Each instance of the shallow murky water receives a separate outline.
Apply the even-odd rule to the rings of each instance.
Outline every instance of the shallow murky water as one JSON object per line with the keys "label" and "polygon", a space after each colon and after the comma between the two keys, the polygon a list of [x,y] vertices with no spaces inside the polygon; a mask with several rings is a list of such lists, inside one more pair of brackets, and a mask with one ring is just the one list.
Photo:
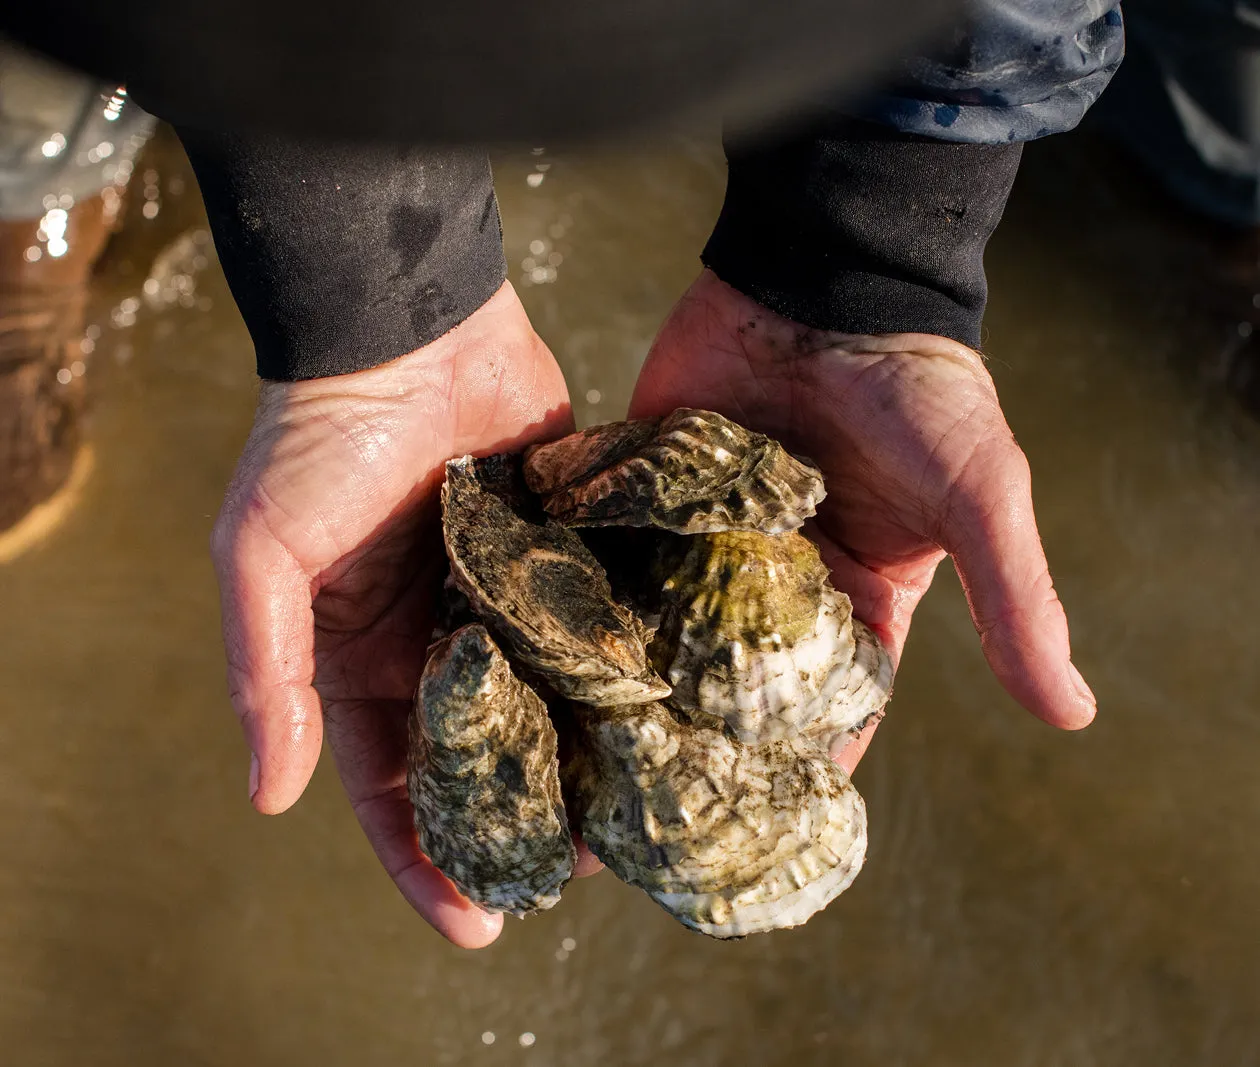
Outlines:
{"label": "shallow murky water", "polygon": [[[508,927],[498,945],[477,954],[451,949],[410,913],[372,857],[327,765],[291,814],[265,820],[246,804],[247,757],[225,696],[214,586],[205,548],[213,514],[250,420],[255,385],[248,341],[213,263],[199,271],[195,241],[171,251],[161,285],[142,288],[155,253],[201,225],[187,172],[170,148],[158,155],[161,212],[132,220],[111,251],[94,300],[102,332],[91,359],[97,467],[72,518],[37,550],[0,569],[0,840],[0,1061],[19,1065],[318,1064],[800,1065],[1239,1065],[1260,1063],[1260,626],[1253,607],[1260,597],[1260,433],[1192,372],[1191,351],[1221,340],[1156,290],[1119,279],[1110,251],[1142,227],[1134,215],[1081,207],[1055,190],[1070,169],[1051,159],[1023,187],[991,255],[990,355],[1009,417],[1033,463],[1041,525],[1083,668],[1101,702],[1098,722],[1082,735],[1055,734],[1018,710],[986,673],[956,581],[944,574],[920,609],[889,718],[856,778],[871,807],[872,843],[866,870],[850,892],[805,928],[727,945],[708,942],[673,924],[641,894],[604,875],[571,886],[558,910]],[[678,140],[579,159],[522,153],[497,165],[513,279],[565,368],[580,422],[619,417],[655,326],[690,279],[720,198],[723,169],[713,146]]]}

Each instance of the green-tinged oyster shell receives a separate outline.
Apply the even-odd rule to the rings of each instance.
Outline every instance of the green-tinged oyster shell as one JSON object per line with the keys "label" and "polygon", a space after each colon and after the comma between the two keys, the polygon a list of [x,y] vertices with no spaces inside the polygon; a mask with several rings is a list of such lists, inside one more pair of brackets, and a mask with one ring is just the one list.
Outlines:
{"label": "green-tinged oyster shell", "polygon": [[812,463],[793,457],[776,441],[749,430],[713,412],[683,408],[659,420],[637,420],[590,428],[555,442],[533,446],[526,453],[524,476],[531,490],[541,495],[547,513],[572,526],[611,525],[652,526],[683,534],[751,529],[772,534],[797,529],[826,495],[821,474]]}
{"label": "green-tinged oyster shell", "polygon": [[743,745],[719,728],[697,725],[656,704],[606,709],[576,709],[580,752],[565,774],[580,811],[579,830],[592,851],[620,878],[644,890],[682,924],[713,937],[728,938],[799,925],[846,889],[861,868],[866,848],[866,816],[863,801],[842,770],[808,742],[780,742],[754,747]]}
{"label": "green-tinged oyster shell", "polygon": [[542,700],[517,678],[484,627],[472,623],[432,647],[409,722],[407,782],[421,848],[432,862],[471,900],[489,910],[521,915],[555,906],[572,872],[576,857],[561,798],[556,734]]}
{"label": "green-tinged oyster shell", "polygon": [[649,649],[656,665],[674,689],[668,701],[672,707],[723,721],[739,740],[750,745],[790,738],[817,727],[823,745],[851,730],[883,706],[890,692],[891,670],[885,653],[867,629],[862,628],[888,669],[870,668],[870,643],[865,638],[860,662],[850,601],[832,589],[815,545],[797,532],[775,537],[748,532],[701,535],[686,539],[687,551],[665,582],[661,623]]}
{"label": "green-tinged oyster shell", "polygon": [[644,648],[647,629],[628,609],[613,600],[609,583],[600,565],[575,533],[544,517],[534,517],[500,485],[504,457],[482,462],[465,457],[449,462],[442,492],[444,536],[454,580],[473,608],[515,659],[543,677],[560,695],[598,705],[644,702],[665,696],[670,688],[653,671]]}

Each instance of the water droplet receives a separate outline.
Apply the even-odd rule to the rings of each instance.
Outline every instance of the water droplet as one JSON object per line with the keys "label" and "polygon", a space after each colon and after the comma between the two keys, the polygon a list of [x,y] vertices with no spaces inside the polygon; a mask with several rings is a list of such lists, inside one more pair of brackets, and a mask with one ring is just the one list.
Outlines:
{"label": "water droplet", "polygon": [[68,368],[63,368],[57,371],[56,379],[60,385],[68,385],[72,380],[73,376],[71,372]]}
{"label": "water droplet", "polygon": [[[597,389],[591,389],[586,392],[586,399],[589,404],[598,404],[602,399],[602,393]],[[567,949],[571,943],[571,939],[566,939],[562,943]]]}
{"label": "water droplet", "polygon": [[150,200],[144,203],[141,210],[144,218],[149,219],[153,219],[159,214],[160,206],[156,201]]}
{"label": "water droplet", "polygon": [[536,239],[530,242],[529,249],[532,254],[536,256],[542,255],[546,250],[546,243],[542,240]]}
{"label": "water droplet", "polygon": [[157,278],[151,277],[144,281],[143,290],[146,295],[151,297],[157,295],[161,288],[160,283]]}
{"label": "water droplet", "polygon": [[95,341],[89,337],[85,337],[80,342],[79,346],[82,353],[89,356],[95,349]]}
{"label": "water droplet", "polygon": [[494,1032],[490,1031],[486,1031],[481,1034],[481,1041],[488,1046],[494,1044],[496,1038]]}
{"label": "water droplet", "polygon": [[536,1038],[533,1032],[522,1032],[518,1040],[521,1047],[528,1048],[535,1044]]}
{"label": "water droplet", "polygon": [[[571,937],[567,937],[562,940],[561,945],[564,950],[571,952],[575,950],[577,946],[576,940]],[[599,398],[599,393],[595,390],[590,391],[595,394],[595,398],[591,400],[592,404],[598,402]],[[588,399],[590,399],[590,393],[588,393]]]}

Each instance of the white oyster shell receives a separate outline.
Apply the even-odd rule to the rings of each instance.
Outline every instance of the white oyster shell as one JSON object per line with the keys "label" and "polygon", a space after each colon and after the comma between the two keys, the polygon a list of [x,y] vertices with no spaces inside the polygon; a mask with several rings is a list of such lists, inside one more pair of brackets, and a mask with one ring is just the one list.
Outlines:
{"label": "white oyster shell", "polygon": [[561,797],[557,753],[557,737],[541,698],[517,678],[483,626],[471,623],[433,646],[418,689],[408,729],[408,788],[421,850],[469,899],[486,909],[520,915],[550,908],[560,900],[560,890],[571,876],[576,857]]}
{"label": "white oyster shell", "polygon": [[531,490],[542,495],[546,512],[569,526],[610,525],[649,526],[684,534],[733,530],[757,530],[768,534],[798,529],[825,496],[822,475],[811,462],[792,456],[779,443],[709,411],[681,408],[660,420],[636,420],[593,427],[557,441],[531,447],[525,454],[524,477]]}
{"label": "white oyster shell", "polygon": [[854,641],[853,658],[843,674],[843,687],[832,694],[823,713],[808,723],[803,730],[803,736],[818,744],[834,758],[874,718],[881,715],[891,695],[894,673],[892,663],[887,651],[873,631],[859,620],[852,619]]}
{"label": "white oyster shell", "polygon": [[792,738],[805,731],[824,745],[857,727],[885,704],[891,690],[891,664],[875,636],[853,619],[849,598],[831,588],[815,546],[800,534],[773,537],[747,532],[698,536],[666,584],[662,623],[649,649],[659,670],[674,689],[667,702],[673,707],[724,721],[739,741],[753,745]]}
{"label": "white oyster shell", "polygon": [[642,889],[684,925],[715,938],[729,938],[800,925],[849,886],[863,864],[867,840],[865,804],[845,773],[809,741],[779,742],[756,747],[742,745],[721,729],[689,722],[658,703],[610,709],[577,709],[580,755],[566,772],[580,811],[580,831],[593,852],[620,878]]}

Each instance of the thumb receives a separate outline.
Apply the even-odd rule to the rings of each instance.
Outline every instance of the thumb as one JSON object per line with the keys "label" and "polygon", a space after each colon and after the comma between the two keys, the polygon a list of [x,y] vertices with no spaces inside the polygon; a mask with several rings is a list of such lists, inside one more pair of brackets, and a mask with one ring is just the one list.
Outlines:
{"label": "thumb", "polygon": [[257,521],[239,521],[227,513],[219,518],[212,540],[212,554],[219,583],[230,696],[252,754],[249,778],[250,799],[256,809],[267,814],[280,813],[296,802],[312,776],[321,751],[323,725],[319,698],[312,685],[314,670],[314,621],[309,577],[283,546]]}
{"label": "thumb", "polygon": [[1096,712],[1096,699],[1071,661],[1067,617],[1054,589],[1035,522],[1028,462],[1013,438],[1008,438],[971,462],[952,494],[950,517],[941,542],[955,560],[986,659],[1002,686],[1022,705],[1051,726],[1076,730],[1089,724]]}

